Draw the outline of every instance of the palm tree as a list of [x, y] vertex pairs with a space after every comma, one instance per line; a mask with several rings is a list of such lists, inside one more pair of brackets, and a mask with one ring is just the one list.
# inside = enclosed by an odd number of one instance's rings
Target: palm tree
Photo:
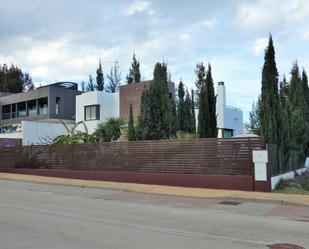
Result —
[[[67, 134], [65, 135], [60, 135], [53, 139], [53, 144], [72, 144], [83, 143], [87, 143], [89, 139], [88, 129], [85, 123], [82, 121], [77, 122], [74, 126], [70, 129], [67, 125], [63, 120], [59, 120], [59, 121], [65, 128], [67, 132]], [[85, 132], [84, 132], [77, 130], [76, 130], [79, 125], [83, 125], [84, 127]]]

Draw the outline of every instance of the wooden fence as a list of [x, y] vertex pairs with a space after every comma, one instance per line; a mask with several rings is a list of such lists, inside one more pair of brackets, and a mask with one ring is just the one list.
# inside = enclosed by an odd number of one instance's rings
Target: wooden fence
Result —
[[160, 173], [200, 174], [233, 175], [253, 175], [252, 149], [265, 149], [265, 142], [263, 138], [232, 138], [230, 139], [210, 139], [176, 140], [142, 141], [128, 142], [117, 142], [94, 144], [50, 145], [42, 145], [4, 148], [0, 148], [0, 169], [18, 168], [33, 169], [62, 169], [90, 171], [112, 171], [135, 172]]

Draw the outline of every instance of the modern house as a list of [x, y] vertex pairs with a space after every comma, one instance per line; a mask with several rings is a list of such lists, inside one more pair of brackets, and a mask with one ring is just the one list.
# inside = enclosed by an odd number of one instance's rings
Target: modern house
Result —
[[88, 133], [92, 133], [100, 122], [104, 122], [107, 118], [112, 117], [119, 117], [119, 92], [113, 93], [108, 93], [100, 91], [93, 91], [84, 93], [76, 97], [76, 123], [81, 122], [79, 121], [84, 121], [88, 129]]
[[[150, 86], [152, 82], [152, 80], [147, 80], [149, 81], [144, 81], [132, 84], [129, 84], [120, 86], [119, 95], [120, 93], [120, 117], [123, 121], [128, 122], [129, 116], [129, 110], [131, 104], [132, 106], [133, 112], [133, 116], [134, 120], [136, 120], [140, 113], [140, 109], [141, 97], [143, 90]], [[172, 82], [168, 82], [168, 87], [170, 95], [171, 98], [175, 98], [175, 84]]]
[[[26, 145], [39, 143], [40, 138], [48, 137], [52, 138], [64, 132], [62, 128], [56, 129], [54, 125], [59, 125], [59, 119], [64, 120], [65, 122], [74, 124], [75, 116], [75, 108], [76, 96], [80, 94], [77, 83], [67, 82], [58, 82], [53, 84], [41, 87], [31, 91], [14, 94], [4, 93], [0, 94], [0, 145], [9, 146], [19, 144]], [[53, 124], [53, 128], [46, 123]], [[42, 128], [38, 129], [38, 124]], [[40, 125], [37, 123], [41, 123], [45, 123]], [[30, 133], [32, 136], [28, 137]]]

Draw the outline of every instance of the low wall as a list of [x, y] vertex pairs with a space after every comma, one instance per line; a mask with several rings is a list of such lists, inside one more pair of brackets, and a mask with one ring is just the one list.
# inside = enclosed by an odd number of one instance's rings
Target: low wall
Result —
[[234, 190], [253, 191], [253, 176], [214, 175], [194, 174], [179, 174], [171, 173], [167, 174], [157, 173], [135, 172], [119, 172], [89, 171], [67, 170], [30, 169], [2, 169], [1, 172], [10, 173], [33, 175], [55, 177], [76, 179], [120, 182], [135, 183], [146, 184], [187, 187], [204, 188], [225, 189]]
[[94, 180], [114, 181], [192, 187], [231, 189], [257, 191], [270, 191], [264, 186], [265, 183], [254, 182], [254, 167], [252, 159], [252, 150], [265, 149], [265, 142], [263, 138], [244, 138], [214, 139], [173, 140], [118, 142], [91, 144], [81, 144], [28, 146], [8, 148], [0, 148], [0, 171], [5, 172], [42, 175]]
[[[288, 172], [277, 176], [271, 177], [271, 190], [274, 190], [281, 179], [286, 180], [294, 179], [295, 178], [295, 174], [294, 171], [290, 171], [292, 172]], [[297, 173], [300, 174], [304, 172], [309, 170], [309, 167], [307, 167], [300, 169], [296, 170]]]

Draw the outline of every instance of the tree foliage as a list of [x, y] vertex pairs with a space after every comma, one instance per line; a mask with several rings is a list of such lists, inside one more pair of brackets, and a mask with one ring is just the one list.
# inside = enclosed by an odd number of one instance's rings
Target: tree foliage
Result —
[[184, 98], [185, 94], [184, 85], [182, 81], [180, 80], [178, 87], [178, 97], [177, 114], [177, 126], [178, 130], [185, 131], [185, 121], [186, 123], [185, 117], [185, 105]]
[[28, 73], [24, 73], [21, 69], [14, 65], [12, 65], [9, 67], [5, 64], [1, 65], [0, 66], [0, 92], [4, 92], [19, 93], [25, 91], [32, 90], [34, 87], [32, 80], [29, 74]]
[[121, 73], [119, 69], [119, 66], [117, 61], [116, 60], [113, 66], [112, 66], [110, 71], [106, 76], [106, 77], [108, 80], [108, 84], [106, 87], [106, 92], [113, 93], [117, 92], [119, 89], [120, 83], [122, 79]]
[[95, 90], [95, 86], [92, 75], [90, 73], [88, 83], [86, 89], [87, 92], [90, 92]]
[[[213, 138], [217, 137], [217, 128], [216, 105], [216, 97], [214, 91], [214, 85], [211, 71], [211, 67], [209, 63], [206, 78], [202, 83], [201, 88], [199, 95], [199, 101], [198, 106], [199, 104], [198, 127], [198, 133], [200, 138]], [[198, 73], [197, 75], [198, 79], [200, 76]]]
[[140, 68], [140, 64], [137, 60], [134, 52], [133, 55], [132, 61], [131, 65], [131, 68], [129, 69], [129, 73], [126, 77], [127, 82], [128, 84], [140, 82], [141, 80]]
[[135, 128], [134, 126], [133, 109], [132, 104], [130, 105], [129, 114], [128, 131], [128, 139], [129, 141], [133, 141], [136, 140]]
[[269, 38], [269, 43], [267, 48], [265, 52], [263, 69], [262, 70], [262, 80], [261, 97], [260, 110], [259, 115], [261, 126], [261, 133], [265, 138], [267, 142], [275, 144], [280, 144], [280, 137], [279, 133], [281, 124], [280, 119], [279, 95], [278, 90], [278, 73], [276, 65], [275, 56], [275, 51], [271, 34]]
[[154, 78], [152, 84], [148, 88], [143, 91], [141, 99], [141, 109], [139, 119], [139, 129], [140, 139], [152, 140], [161, 139], [167, 139], [175, 135], [175, 128], [173, 124], [175, 123], [175, 107], [174, 100], [170, 98], [167, 83], [167, 67], [165, 63], [156, 63], [154, 71]]
[[96, 89], [99, 91], [104, 91], [104, 76], [102, 67], [101, 63], [101, 59], [99, 62], [99, 65], [96, 72]]

